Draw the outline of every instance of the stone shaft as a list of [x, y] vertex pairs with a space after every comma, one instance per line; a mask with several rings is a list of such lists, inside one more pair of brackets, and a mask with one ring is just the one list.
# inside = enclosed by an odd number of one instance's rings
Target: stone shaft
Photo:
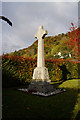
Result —
[[38, 51], [37, 60], [38, 58], [37, 63], [37, 67], [44, 67], [45, 66], [44, 57], [44, 39], [43, 39], [47, 33], [47, 31], [43, 30], [43, 26], [40, 26], [36, 35], [35, 36], [38, 40]]
[[37, 67], [44, 67], [45, 63], [44, 62], [44, 41], [45, 40], [42, 39], [38, 40], [38, 53], [37, 57], [38, 55], [37, 59], [38, 57], [37, 63]]

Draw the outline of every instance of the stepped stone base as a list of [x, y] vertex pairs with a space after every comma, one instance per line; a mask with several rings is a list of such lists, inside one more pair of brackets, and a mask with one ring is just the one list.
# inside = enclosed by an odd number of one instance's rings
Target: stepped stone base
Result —
[[49, 83], [45, 81], [43, 82], [39, 80], [40, 81], [32, 81], [28, 88], [28, 91], [32, 90], [37, 91], [43, 93], [53, 92], [54, 91], [53, 87], [54, 86]]
[[51, 83], [51, 79], [50, 81], [49, 78], [48, 69], [45, 67], [36, 67], [34, 70], [33, 77], [31, 83], [28, 88], [28, 91], [32, 90], [33, 91], [41, 92], [42, 93], [46, 93], [54, 91], [53, 87], [54, 86], [49, 83]]

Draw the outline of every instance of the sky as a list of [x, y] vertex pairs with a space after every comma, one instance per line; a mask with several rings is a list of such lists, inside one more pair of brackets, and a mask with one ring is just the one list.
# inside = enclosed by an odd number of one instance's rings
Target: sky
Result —
[[[31, 45], [32, 45], [35, 40], [36, 42], [35, 35], [38, 30], [38, 28], [41, 24], [45, 28], [43, 29], [48, 31], [48, 35], [46, 36], [53, 36], [57, 35], [61, 33], [65, 33], [68, 32], [71, 25], [69, 24], [72, 22], [76, 25], [78, 22], [78, 2], [2, 2], [2, 15], [6, 16], [8, 18], [12, 21], [13, 25], [12, 27], [8, 25], [5, 21], [2, 21], [2, 53], [8, 53], [16, 51], [21, 49], [26, 48]], [[1, 30], [0, 32], [0, 37], [1, 35]], [[1, 50], [0, 53], [1, 55]], [[0, 45], [1, 47], [1, 43]]]

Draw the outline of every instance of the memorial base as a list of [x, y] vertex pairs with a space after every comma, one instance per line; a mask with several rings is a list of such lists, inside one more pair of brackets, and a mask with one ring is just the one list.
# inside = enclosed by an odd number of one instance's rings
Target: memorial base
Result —
[[55, 91], [54, 90], [53, 85], [50, 85], [52, 84], [45, 82], [47, 81], [41, 82], [43, 81], [33, 81], [32, 79], [32, 81], [28, 88], [28, 91], [35, 91], [43, 93], [47, 93]]

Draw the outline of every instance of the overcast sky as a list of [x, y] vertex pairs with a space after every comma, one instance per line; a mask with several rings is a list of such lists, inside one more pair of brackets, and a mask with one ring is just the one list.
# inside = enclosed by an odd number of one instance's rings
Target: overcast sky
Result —
[[[11, 28], [5, 21], [2, 21], [2, 42], [3, 40], [2, 47], [2, 52], [5, 53], [9, 53], [14, 51], [17, 50], [21, 49], [26, 48], [32, 44], [36, 39], [35, 40], [35, 35], [37, 32], [39, 26], [42, 25], [43, 25], [44, 29], [48, 31], [48, 35], [46, 36], [53, 36], [57, 35], [61, 33], [65, 33], [69, 30], [70, 26], [71, 21], [72, 22], [75, 24], [77, 24], [78, 20], [78, 3], [76, 2], [10, 2], [3, 2], [2, 5], [2, 15], [6, 16], [8, 18], [12, 21], [13, 25]], [[1, 35], [1, 31], [0, 33]]]

